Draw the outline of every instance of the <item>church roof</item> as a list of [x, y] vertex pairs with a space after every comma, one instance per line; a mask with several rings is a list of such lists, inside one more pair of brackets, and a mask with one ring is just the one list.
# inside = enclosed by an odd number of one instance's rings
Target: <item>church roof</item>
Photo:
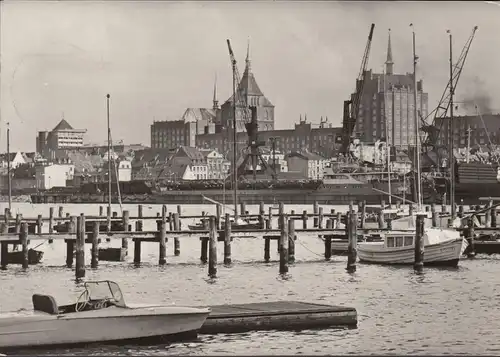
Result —
[[52, 131], [73, 130], [73, 127], [64, 119], [62, 119], [56, 126]]
[[[254, 75], [251, 69], [251, 62], [249, 58], [249, 49], [247, 49], [247, 53], [246, 64], [245, 70], [242, 76], [238, 87], [243, 94], [244, 95], [257, 96], [261, 97], [259, 100], [259, 106], [274, 106], [265, 96], [261, 90], [257, 83]], [[226, 102], [233, 103], [233, 94]]]
[[200, 120], [205, 120], [209, 122], [214, 122], [216, 118], [216, 112], [214, 109], [204, 108], [187, 108], [183, 115], [181, 119], [185, 122], [196, 122]]

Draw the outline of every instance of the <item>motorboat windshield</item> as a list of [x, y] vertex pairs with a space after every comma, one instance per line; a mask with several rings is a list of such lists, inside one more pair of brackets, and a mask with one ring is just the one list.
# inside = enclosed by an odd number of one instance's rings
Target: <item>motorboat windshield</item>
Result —
[[108, 300], [112, 302], [115, 306], [126, 307], [122, 292], [119, 286], [116, 282], [106, 280], [104, 281], [93, 281], [85, 282], [84, 287], [88, 295], [88, 300]]

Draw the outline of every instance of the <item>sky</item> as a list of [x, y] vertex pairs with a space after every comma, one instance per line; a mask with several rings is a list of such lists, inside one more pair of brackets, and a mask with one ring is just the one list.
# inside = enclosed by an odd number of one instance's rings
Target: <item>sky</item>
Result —
[[[6, 145], [6, 122], [11, 124], [11, 151], [34, 151], [37, 131], [53, 129], [63, 117], [75, 128], [87, 129], [86, 141], [104, 144], [106, 139], [106, 93], [111, 95], [110, 114], [113, 140], [150, 145], [150, 125], [155, 120], [178, 120], [188, 107], [212, 107], [214, 76], [217, 75], [219, 104], [229, 98], [232, 88], [232, 74], [226, 39], [230, 39], [242, 74], [244, 69], [247, 44], [249, 39], [253, 73], [262, 91], [275, 106], [275, 120], [277, 129], [291, 128], [306, 113], [309, 121], [319, 123], [321, 115], [335, 126], [341, 126], [343, 103], [354, 89], [371, 23], [376, 23], [368, 66], [380, 74], [386, 58], [388, 31], [390, 27], [395, 74], [412, 72], [412, 34], [409, 24], [413, 22], [416, 35], [416, 51], [419, 58], [417, 77], [424, 79], [424, 91], [429, 92], [429, 108], [436, 106], [449, 78], [449, 40], [446, 30], [453, 32], [453, 58], [457, 59], [474, 26], [479, 26], [456, 92], [456, 101], [480, 103], [481, 111], [500, 112], [500, 5], [486, 2], [341, 2], [257, 1], [247, 2], [101, 1], [39, 1], [5, 0], [1, 3], [0, 20], [1, 91], [0, 96], [0, 152]], [[459, 113], [471, 111], [464, 106]]]

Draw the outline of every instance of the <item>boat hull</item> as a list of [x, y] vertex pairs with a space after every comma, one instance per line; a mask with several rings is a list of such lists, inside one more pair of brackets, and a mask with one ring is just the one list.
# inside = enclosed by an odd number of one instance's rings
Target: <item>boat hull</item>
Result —
[[0, 317], [0, 350], [28, 348], [39, 348], [52, 346], [73, 345], [125, 341], [135, 341], [143, 339], [158, 339], [190, 334], [194, 336], [204, 323], [210, 311], [209, 309], [204, 309], [169, 307], [153, 307], [146, 308], [109, 308], [101, 310], [61, 315], [53, 315], [37, 312], [24, 315], [13, 313], [11, 317], [5, 315]]
[[[407, 265], [414, 264], [415, 255], [413, 246], [407, 247], [388, 248], [380, 249], [381, 244], [367, 243], [358, 243], [358, 255], [360, 262], [396, 265]], [[425, 246], [424, 253], [424, 266], [438, 265], [445, 266], [457, 266], [463, 249], [463, 238], [443, 242], [436, 244], [432, 244]]]

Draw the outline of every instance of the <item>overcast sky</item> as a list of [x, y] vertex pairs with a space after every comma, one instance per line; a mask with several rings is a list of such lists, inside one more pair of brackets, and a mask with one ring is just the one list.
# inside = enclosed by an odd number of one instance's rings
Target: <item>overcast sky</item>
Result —
[[252, 68], [261, 89], [274, 105], [277, 129], [292, 127], [305, 112], [309, 120], [317, 123], [322, 115], [335, 125], [340, 125], [343, 101], [353, 91], [371, 23], [376, 23], [369, 65], [376, 72], [381, 72], [386, 56], [388, 29], [391, 28], [395, 73], [412, 71], [411, 33], [410, 22], [415, 26], [419, 62], [418, 77], [424, 77], [424, 88], [429, 94], [431, 107], [436, 105], [446, 85], [448, 73], [448, 28], [453, 32], [455, 59], [460, 52], [475, 25], [479, 25], [457, 92], [458, 99], [475, 98], [486, 104], [485, 96], [491, 98], [489, 105], [495, 112], [500, 111], [500, 6], [479, 2], [284, 2], [181, 2], [61, 1], [56, 2], [9, 0], [1, 2], [1, 151], [5, 151], [6, 121], [11, 125], [11, 150], [34, 150], [37, 130], [51, 130], [63, 116], [74, 128], [88, 128], [87, 141], [104, 143], [106, 136], [106, 118], [105, 95], [111, 93], [111, 116], [113, 140], [150, 145], [150, 125], [153, 120], [179, 119], [187, 107], [211, 107], [214, 76], [217, 72], [220, 105], [229, 97], [231, 89], [231, 66], [225, 39], [230, 38], [242, 74], [248, 37], [251, 42]]

